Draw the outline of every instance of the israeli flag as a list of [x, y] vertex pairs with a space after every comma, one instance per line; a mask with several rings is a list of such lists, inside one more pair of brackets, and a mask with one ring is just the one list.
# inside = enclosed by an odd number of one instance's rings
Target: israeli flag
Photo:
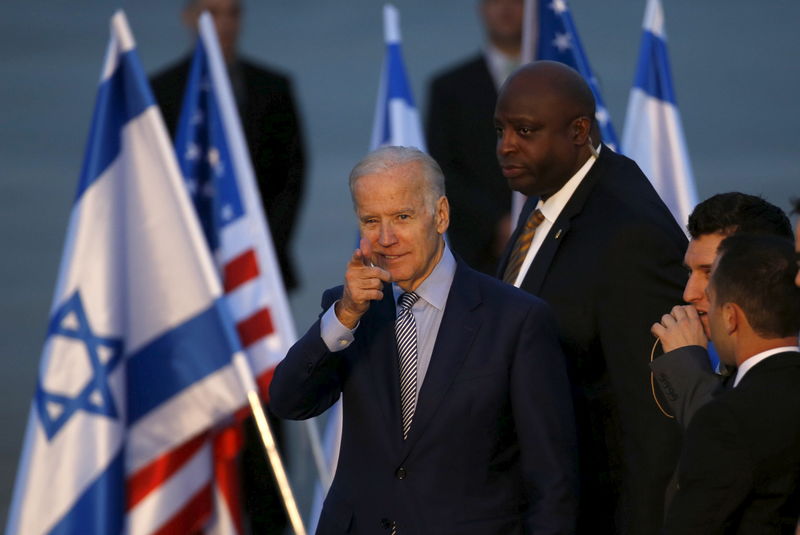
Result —
[[[32, 406], [7, 527], [7, 535], [67, 534], [98, 535], [157, 532], [180, 504], [150, 501], [151, 480], [139, 476], [164, 474], [153, 469], [163, 454], [203, 433], [247, 402], [236, 368], [247, 364], [240, 349], [203, 234], [182, 180], [168, 136], [140, 64], [133, 37], [121, 10], [111, 19], [111, 36], [104, 64], [84, 162], [70, 219]], [[140, 485], [131, 493], [132, 480]]]
[[697, 195], [672, 82], [666, 39], [663, 9], [660, 0], [648, 0], [643, 26], [640, 54], [633, 87], [630, 94], [622, 140], [622, 151], [629, 157], [636, 161], [680, 224], [685, 227], [689, 215], [697, 203]]
[[426, 152], [422, 128], [403, 60], [398, 10], [392, 4], [385, 4], [383, 11], [386, 51], [380, 79], [372, 136], [370, 145], [371, 150], [386, 145], [415, 147]]
[[[589, 84], [596, 102], [596, 117], [604, 143], [613, 150], [618, 150], [618, 139], [600, 91], [598, 80], [594, 74], [582, 45], [571, 13], [565, 0], [527, 0], [526, 9], [530, 9], [533, 3], [537, 3], [538, 32], [532, 34], [537, 36], [534, 57], [538, 60], [550, 60], [565, 63], [579, 72]], [[535, 31], [528, 23], [525, 27], [528, 32]], [[526, 21], [534, 20], [532, 16], [526, 14]], [[533, 42], [530, 36], [526, 41]]]

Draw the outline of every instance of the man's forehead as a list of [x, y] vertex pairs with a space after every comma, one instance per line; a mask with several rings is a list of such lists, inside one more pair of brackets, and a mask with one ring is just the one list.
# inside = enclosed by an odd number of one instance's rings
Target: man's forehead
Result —
[[714, 261], [720, 244], [727, 236], [720, 233], [714, 233], [710, 234], [704, 234], [690, 240], [685, 257], [685, 263], [691, 267], [693, 265], [710, 265]]

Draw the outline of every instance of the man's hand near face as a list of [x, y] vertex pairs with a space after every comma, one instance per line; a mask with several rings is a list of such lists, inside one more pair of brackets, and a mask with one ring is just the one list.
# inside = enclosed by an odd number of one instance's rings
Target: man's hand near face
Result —
[[670, 313], [662, 316], [661, 322], [653, 324], [651, 328], [651, 333], [660, 339], [664, 352], [668, 352], [683, 347], [695, 345], [707, 348], [708, 342], [703, 325], [695, 308], [689, 305], [683, 306], [674, 306]]
[[356, 249], [347, 266], [345, 277], [343, 296], [335, 305], [335, 314], [340, 322], [349, 329], [355, 328], [361, 317], [368, 309], [372, 300], [383, 300], [383, 282], [391, 282], [391, 276], [389, 272], [375, 264], [370, 242], [362, 237], [359, 249]]

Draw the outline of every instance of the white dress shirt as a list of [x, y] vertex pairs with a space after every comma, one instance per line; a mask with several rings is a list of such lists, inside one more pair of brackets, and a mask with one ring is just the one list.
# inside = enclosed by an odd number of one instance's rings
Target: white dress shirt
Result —
[[[535, 232], [529, 249], [517, 275], [514, 286], [520, 287], [537, 253], [558, 217], [595, 162], [597, 158], [593, 153], [579, 170], [554, 194], [545, 201], [539, 200], [536, 207], [544, 214], [544, 219]], [[596, 151], [599, 156], [600, 146]]]
[[520, 64], [520, 56], [508, 56], [498, 49], [489, 43], [487, 43], [484, 55], [489, 72], [495, 85], [495, 88], [499, 90], [506, 79]]

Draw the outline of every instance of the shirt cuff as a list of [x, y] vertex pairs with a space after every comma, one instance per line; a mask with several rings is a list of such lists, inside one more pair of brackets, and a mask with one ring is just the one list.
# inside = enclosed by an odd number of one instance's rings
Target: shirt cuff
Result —
[[338, 319], [335, 313], [336, 300], [323, 315], [320, 321], [320, 328], [321, 336], [329, 351], [334, 352], [340, 351], [348, 347], [354, 341], [354, 331], [358, 328], [358, 324], [352, 330], [343, 325]]

